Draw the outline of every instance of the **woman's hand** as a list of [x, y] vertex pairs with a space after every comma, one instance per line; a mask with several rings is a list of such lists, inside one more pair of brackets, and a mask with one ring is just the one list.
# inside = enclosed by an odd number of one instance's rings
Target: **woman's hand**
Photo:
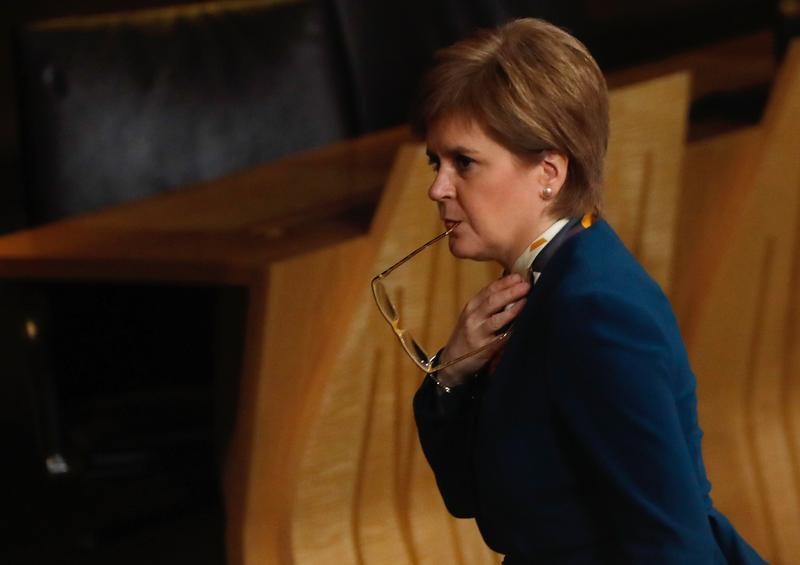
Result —
[[[508, 324], [522, 311], [530, 285], [519, 274], [511, 274], [494, 281], [484, 288], [466, 304], [447, 344], [440, 354], [440, 362], [446, 362], [480, 348], [495, 339], [499, 330]], [[474, 373], [483, 366], [503, 344], [499, 342], [480, 353], [441, 370], [437, 376], [438, 381], [447, 386], [456, 386], [464, 382], [467, 376]]]

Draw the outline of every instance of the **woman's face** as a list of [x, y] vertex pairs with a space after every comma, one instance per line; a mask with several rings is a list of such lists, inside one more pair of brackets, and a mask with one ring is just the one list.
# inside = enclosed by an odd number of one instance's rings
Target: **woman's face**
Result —
[[544, 162], [525, 162], [494, 140], [474, 121], [455, 118], [443, 118], [430, 125], [426, 139], [429, 160], [437, 175], [428, 192], [429, 197], [438, 204], [440, 215], [447, 229], [460, 222], [450, 236], [449, 243], [451, 252], [458, 257], [479, 260], [493, 260], [509, 268], [529, 243], [552, 223], [546, 213], [546, 204], [541, 195], [542, 188], [549, 185], [548, 172]]

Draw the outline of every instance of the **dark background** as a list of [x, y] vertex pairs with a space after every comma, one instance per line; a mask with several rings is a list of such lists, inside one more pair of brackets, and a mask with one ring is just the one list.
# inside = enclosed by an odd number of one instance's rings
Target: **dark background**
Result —
[[0, 175], [2, 181], [0, 188], [0, 231], [7, 232], [25, 225], [25, 215], [22, 202], [19, 139], [17, 83], [15, 79], [16, 71], [13, 49], [14, 37], [19, 28], [28, 23], [45, 19], [70, 15], [83, 15], [113, 11], [139, 9], [166, 5], [189, 4], [180, 0], [169, 2], [160, 2], [156, 0], [118, 1], [83, 0], [79, 1], [30, 0], [25, 2], [5, 2], [0, 5]]

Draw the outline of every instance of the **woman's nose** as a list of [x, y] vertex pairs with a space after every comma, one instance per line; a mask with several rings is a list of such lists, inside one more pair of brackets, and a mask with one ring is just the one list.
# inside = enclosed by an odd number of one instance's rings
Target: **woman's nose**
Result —
[[431, 200], [435, 201], [439, 201], [453, 196], [454, 192], [454, 188], [448, 177], [441, 169], [437, 174], [433, 182], [428, 189], [428, 195]]

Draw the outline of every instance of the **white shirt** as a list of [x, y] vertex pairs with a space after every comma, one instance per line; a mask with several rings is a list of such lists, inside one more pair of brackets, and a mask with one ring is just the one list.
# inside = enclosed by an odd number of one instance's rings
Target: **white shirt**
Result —
[[[548, 228], [527, 247], [515, 262], [512, 269], [512, 273], [519, 273], [525, 280], [529, 280], [530, 267], [537, 256], [544, 248], [568, 222], [569, 218], [563, 218], [558, 220]], [[537, 282], [540, 275], [540, 272], [533, 272], [533, 285]]]

